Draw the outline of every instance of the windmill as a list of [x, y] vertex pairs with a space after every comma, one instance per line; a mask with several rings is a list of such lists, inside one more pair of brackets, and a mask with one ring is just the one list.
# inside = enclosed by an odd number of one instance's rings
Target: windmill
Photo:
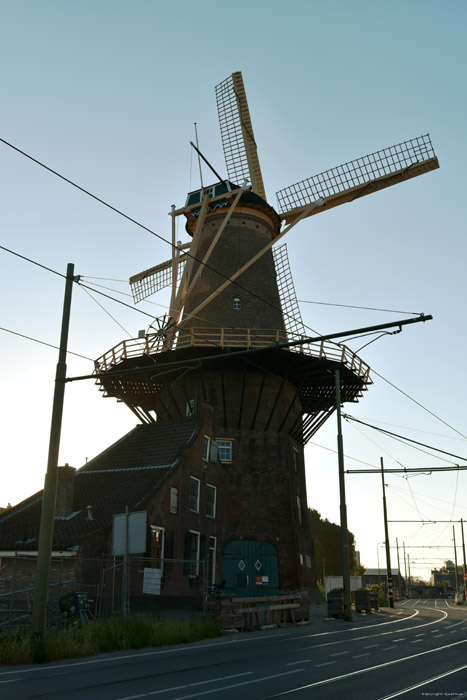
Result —
[[[427, 134], [364, 156], [278, 191], [276, 209], [267, 202], [254, 134], [241, 73], [236, 72], [215, 88], [227, 177], [217, 175], [213, 184], [189, 193], [183, 207], [172, 207], [172, 258], [130, 278], [135, 303], [165, 287], [171, 287], [169, 315], [156, 324], [156, 332], [137, 339], [124, 341], [95, 361], [101, 391], [124, 402], [144, 422], [165, 422], [210, 409], [215, 442], [231, 455], [231, 487], [222, 536], [223, 577], [234, 582], [236, 566], [251, 560], [254, 564], [259, 539], [277, 550], [280, 587], [311, 586], [316, 577], [306, 524], [306, 490], [304, 468], [304, 446], [335, 409], [334, 370], [340, 369], [342, 401], [356, 401], [371, 382], [369, 366], [346, 346], [323, 342], [284, 347], [286, 342], [305, 339], [285, 248], [279, 241], [302, 220], [440, 167]], [[176, 240], [176, 219], [182, 215], [191, 242], [183, 244]], [[236, 593], [253, 594], [250, 586], [237, 584]], [[251, 569], [242, 582], [254, 578], [255, 570]]]

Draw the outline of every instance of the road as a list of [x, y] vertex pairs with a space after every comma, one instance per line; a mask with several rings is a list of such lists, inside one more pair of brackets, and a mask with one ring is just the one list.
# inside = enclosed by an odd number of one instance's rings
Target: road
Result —
[[4, 700], [25, 700], [35, 698], [54, 700], [132, 700], [147, 698], [166, 700], [216, 699], [229, 700], [271, 700], [278, 697], [287, 700], [335, 700], [343, 697], [358, 700], [388, 700], [399, 697], [406, 700], [434, 697], [467, 698], [467, 610], [448, 601], [413, 600], [399, 603], [394, 611], [388, 609], [372, 615], [354, 614], [354, 621], [350, 623], [339, 620], [313, 620], [309, 625], [238, 634], [188, 645], [110, 654], [37, 666], [5, 667], [0, 668], [0, 697]]

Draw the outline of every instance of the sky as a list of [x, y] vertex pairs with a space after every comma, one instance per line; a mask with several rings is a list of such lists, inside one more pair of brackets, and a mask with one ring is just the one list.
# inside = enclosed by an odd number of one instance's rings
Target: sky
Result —
[[[467, 250], [464, 205], [466, 178], [466, 4], [465, 0], [343, 1], [290, 0], [286, 3], [239, 0], [229, 8], [213, 2], [85, 0], [79, 2], [0, 0], [1, 137], [169, 240], [171, 204], [183, 205], [187, 192], [200, 186], [190, 147], [196, 121], [201, 149], [218, 171], [225, 172], [213, 88], [236, 70], [243, 73], [268, 200], [274, 206], [276, 191], [312, 175], [371, 152], [429, 132], [441, 169], [311, 218], [296, 226], [285, 239], [304, 322], [314, 332], [329, 333], [410, 318], [410, 313], [432, 314], [434, 320], [406, 327], [401, 334], [380, 337], [359, 353], [372, 368], [373, 384], [358, 403], [345, 405], [344, 411], [358, 419], [456, 455], [417, 450], [374, 429], [344, 420], [345, 469], [386, 467], [428, 468], [422, 475], [386, 475], [390, 545], [405, 544], [412, 575], [428, 578], [431, 569], [454, 557], [453, 533], [461, 544], [461, 528], [458, 520], [467, 517], [467, 471], [429, 473], [428, 467], [467, 463], [464, 356], [467, 339], [464, 272]], [[143, 230], [0, 142], [0, 245], [62, 274], [70, 261], [83, 282], [133, 305], [128, 277], [170, 257], [170, 244]], [[0, 248], [1, 315], [0, 505], [15, 504], [42, 488], [46, 469], [57, 350], [20, 336], [58, 345], [64, 289], [63, 278]], [[59, 463], [80, 467], [135, 426], [137, 420], [127, 407], [101, 395], [93, 381], [67, 383]], [[97, 357], [150, 324], [149, 316], [74, 285], [69, 342], [67, 377], [89, 374]], [[384, 564], [384, 532], [380, 473], [346, 475], [347, 520], [366, 568]], [[308, 505], [333, 522], [339, 522], [339, 494], [334, 415], [306, 447]], [[166, 313], [167, 297], [163, 292], [135, 308], [157, 316]], [[375, 336], [347, 343], [357, 351]], [[187, 239], [181, 223], [177, 238]], [[397, 566], [396, 549], [392, 549], [393, 567]]]

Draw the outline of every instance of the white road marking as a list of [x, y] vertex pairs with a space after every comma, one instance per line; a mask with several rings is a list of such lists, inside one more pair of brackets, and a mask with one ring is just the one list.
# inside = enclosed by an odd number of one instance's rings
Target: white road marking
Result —
[[[465, 669], [467, 669], [467, 665], [462, 666], [426, 680], [422, 682], [409, 687], [408, 687], [379, 699], [380, 700], [390, 700], [401, 695], [423, 686], [441, 679]], [[460, 696], [456, 694], [455, 696], [457, 700], [461, 700], [467, 697], [467, 693], [460, 695]], [[437, 695], [439, 693], [429, 693], [433, 695]]]
[[382, 649], [383, 651], [390, 650], [397, 648], [397, 646], [395, 645], [388, 647]]
[[350, 652], [346, 651], [342, 651], [344, 652], [333, 653], [335, 654], [330, 654], [330, 657], [333, 657], [347, 654]]
[[311, 662], [311, 659], [306, 659], [302, 660], [293, 662], [290, 662], [286, 664], [287, 666], [296, 665], [304, 663], [308, 663]]
[[[288, 675], [306, 670], [304, 669], [297, 669], [297, 670], [285, 672], [284, 673], [267, 676], [243, 682], [209, 690], [206, 690], [188, 695], [180, 696], [171, 699], [174, 700], [188, 700], [192, 698], [202, 696], [204, 697], [213, 693], [218, 693], [225, 690], [260, 682]], [[145, 694], [134, 696], [129, 696], [124, 698], [120, 698], [117, 700], [133, 700], [136, 698], [152, 696], [162, 692], [168, 692], [174, 689], [168, 689], [165, 691], [151, 691]]]
[[337, 663], [336, 661], [329, 661], [331, 662], [327, 662], [319, 664], [315, 664], [315, 668], [321, 667]]
[[370, 653], [368, 652], [364, 653], [357, 655], [355, 655], [351, 658], [359, 658], [370, 655]]
[[379, 644], [373, 644], [371, 645], [369, 645], [362, 648], [366, 649], [373, 648], [379, 646]]
[[397, 639], [392, 640], [395, 642], [403, 641], [407, 638], [399, 638]]
[[[386, 662], [378, 664], [374, 666], [364, 668], [351, 672], [319, 681], [295, 688], [270, 696], [269, 700], [296, 692], [332, 683], [337, 681], [367, 673], [375, 670], [393, 665], [429, 654], [445, 650], [463, 644], [467, 644], [467, 640], [463, 640], [433, 649], [421, 652]], [[467, 665], [456, 669], [456, 671], [466, 669]], [[382, 698], [379, 700], [389, 700], [389, 698]], [[181, 700], [183, 699], [174, 699]]]
[[149, 695], [154, 695], [173, 691], [206, 684], [230, 679], [239, 677], [247, 675], [251, 675], [255, 672], [251, 671], [217, 678], [189, 684], [186, 684], [166, 689], [155, 691], [148, 691], [150, 692], [125, 697], [118, 700], [136, 700], [134, 699], [145, 697]]

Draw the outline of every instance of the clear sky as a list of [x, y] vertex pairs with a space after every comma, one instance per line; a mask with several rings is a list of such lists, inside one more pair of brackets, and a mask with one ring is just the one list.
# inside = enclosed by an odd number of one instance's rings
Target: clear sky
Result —
[[[464, 205], [466, 181], [466, 41], [467, 4], [465, 0], [343, 1], [290, 0], [286, 3], [252, 0], [233, 3], [97, 0], [81, 2], [0, 0], [1, 138], [32, 155], [168, 239], [170, 204], [183, 205], [187, 191], [200, 185], [189, 145], [197, 121], [201, 149], [221, 173], [224, 169], [213, 87], [238, 69], [243, 72], [268, 199], [274, 206], [276, 190], [364, 154], [430, 132], [441, 169], [304, 221], [288, 235], [288, 252], [306, 326], [324, 333], [408, 318], [407, 311], [434, 315], [434, 321], [406, 327], [400, 335], [384, 336], [360, 352], [374, 370], [374, 384], [358, 404], [345, 405], [347, 413], [460, 457], [418, 451], [366, 427], [344, 422], [346, 468], [379, 467], [381, 455], [387, 468], [467, 464], [465, 291], [466, 233]], [[0, 244], [64, 274], [69, 261], [86, 282], [129, 294], [128, 277], [170, 257], [170, 246], [127, 221], [0, 143]], [[0, 505], [15, 504], [43, 487], [57, 351], [1, 330]], [[430, 568], [454, 557], [452, 524], [431, 521], [467, 519], [467, 472], [447, 472], [408, 478], [386, 476], [389, 520], [426, 521], [389, 524], [391, 544], [406, 542], [413, 574], [427, 576]], [[64, 280], [0, 249], [1, 327], [55, 345], [59, 340]], [[79, 467], [132, 428], [137, 420], [126, 407], [102, 396], [92, 381], [67, 384], [59, 462]], [[146, 316], [102, 297], [92, 296], [74, 285], [69, 349], [90, 359], [68, 355], [68, 377], [88, 373], [96, 357], [149, 324]], [[348, 520], [366, 567], [377, 566], [377, 547], [384, 539], [380, 476], [347, 475]], [[309, 505], [336, 523], [339, 519], [335, 420], [333, 416], [306, 449]], [[156, 316], [166, 312], [164, 293], [140, 307]], [[347, 308], [333, 304], [392, 309], [394, 313]], [[358, 339], [348, 344], [356, 351], [370, 339]]]

